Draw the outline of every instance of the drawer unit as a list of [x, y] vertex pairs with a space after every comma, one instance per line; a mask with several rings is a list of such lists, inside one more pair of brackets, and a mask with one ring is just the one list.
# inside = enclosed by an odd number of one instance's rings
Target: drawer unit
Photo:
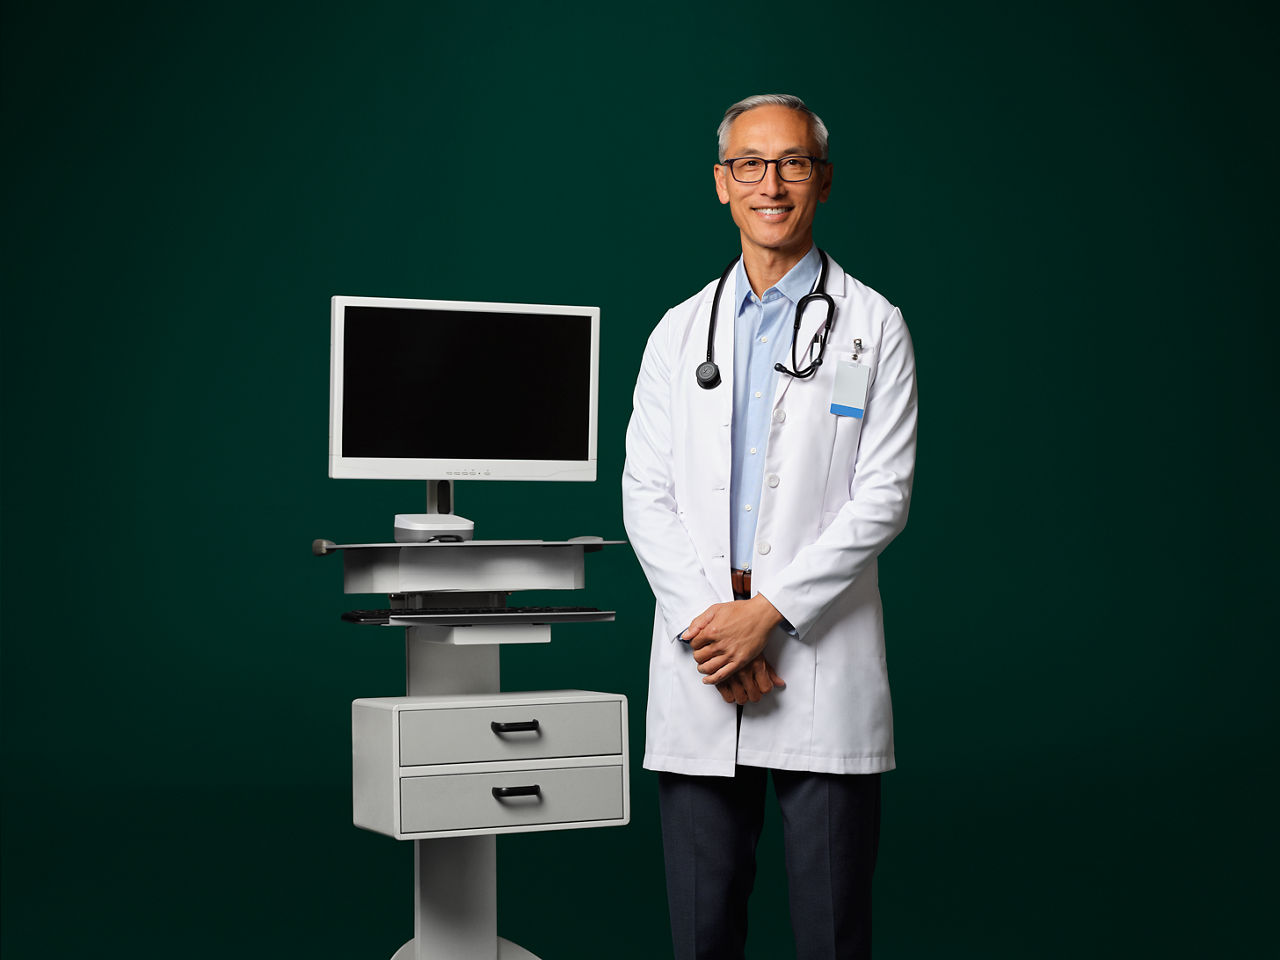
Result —
[[551, 830], [626, 824], [630, 820], [626, 700], [622, 695], [574, 691], [545, 692], [361, 699], [353, 702], [353, 819], [356, 825], [401, 839]]
[[535, 825], [551, 828], [592, 821], [621, 821], [623, 813], [622, 767], [608, 765], [547, 769], [513, 769], [501, 772], [454, 774], [401, 778], [401, 828], [406, 834], [447, 830], [499, 828]]
[[429, 764], [622, 754], [621, 704], [614, 700], [593, 702], [524, 704], [516, 706], [482, 706], [400, 711], [400, 762], [403, 767]]

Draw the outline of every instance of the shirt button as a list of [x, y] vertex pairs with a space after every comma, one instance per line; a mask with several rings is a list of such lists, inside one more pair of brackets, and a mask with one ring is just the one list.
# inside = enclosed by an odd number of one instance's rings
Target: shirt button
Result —
[[752, 507], [750, 504], [746, 504], [745, 506], [744, 504], [744, 510], [748, 512], [752, 511]]
[[759, 541], [756, 546], [756, 552], [761, 555], [767, 555], [771, 550], [770, 544], [766, 541]]
[[753, 447], [749, 450], [750, 455], [755, 455], [757, 452], [757, 448]]
[[775, 474], [772, 474], [767, 477], [767, 483], [769, 487], [777, 487], [780, 481], [779, 477]]
[[762, 336], [759, 341], [763, 344], [767, 344], [768, 340], [767, 336]]
[[762, 397], [762, 393], [760, 391], [756, 391], [754, 395], [756, 399], [757, 398], [761, 398]]
[[772, 418], [775, 423], [780, 423], [784, 422], [786, 418], [786, 414], [784, 410], [780, 409], [774, 412]]

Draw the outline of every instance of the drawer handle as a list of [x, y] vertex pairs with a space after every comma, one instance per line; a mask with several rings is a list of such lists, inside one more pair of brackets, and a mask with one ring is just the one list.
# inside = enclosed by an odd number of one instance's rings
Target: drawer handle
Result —
[[491, 792], [494, 798], [500, 800], [511, 797], [533, 796], [540, 798], [540, 785], [535, 784], [531, 785], [510, 787], [493, 787]]
[[498, 735], [506, 733], [520, 732], [539, 731], [539, 721], [536, 719], [528, 721], [506, 722], [491, 721], [491, 730]]

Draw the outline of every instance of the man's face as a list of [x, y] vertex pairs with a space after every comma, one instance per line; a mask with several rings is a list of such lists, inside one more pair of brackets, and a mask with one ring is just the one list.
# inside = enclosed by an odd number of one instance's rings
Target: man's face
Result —
[[[728, 204], [734, 221], [740, 228], [744, 250], [751, 245], [759, 251], [799, 256], [806, 252], [812, 242], [812, 225], [818, 203], [826, 201], [831, 185], [831, 166], [817, 163], [810, 179], [800, 182], [783, 181], [777, 174], [777, 164], [769, 164], [764, 179], [755, 184], [741, 183], [733, 179], [726, 164], [714, 166], [717, 193], [722, 204]], [[773, 159], [791, 155], [818, 156], [818, 151], [806, 115], [786, 107], [766, 105], [748, 111], [737, 118], [730, 128], [726, 158], [749, 156]]]

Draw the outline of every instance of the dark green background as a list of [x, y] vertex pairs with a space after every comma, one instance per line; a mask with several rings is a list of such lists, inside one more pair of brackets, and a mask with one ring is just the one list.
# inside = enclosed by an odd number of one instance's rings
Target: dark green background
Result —
[[[842, 264], [902, 307], [917, 344], [922, 418], [912, 523], [882, 561], [901, 769], [888, 776], [875, 934], [881, 958], [1245, 956], [1275, 948], [1260, 914], [1274, 907], [1275, 492], [1276, 22], [1260, 5], [1121, 3], [641, 4], [626, 14], [601, 4], [5, 2], [0, 23], [4, 135], [3, 950], [5, 957], [386, 957], [411, 934], [411, 848], [350, 826], [349, 700], [401, 691], [403, 651], [392, 633], [346, 626], [336, 614], [369, 598], [343, 598], [339, 559], [310, 557], [310, 539], [385, 539], [395, 512], [422, 508], [421, 484], [326, 479], [329, 296], [339, 294], [597, 304], [603, 309], [598, 483], [462, 485], [458, 504], [487, 537], [623, 536], [618, 487], [631, 390], [645, 337], [662, 312], [712, 278], [736, 247], [736, 232], [712, 193], [713, 130], [725, 105], [749, 93], [783, 90], [804, 96], [829, 124], [837, 179], [817, 236]], [[504, 653], [507, 688], [578, 687], [626, 692], [632, 705], [633, 821], [629, 827], [502, 839], [500, 931], [550, 960], [669, 954], [653, 776], [639, 768], [652, 597], [629, 549], [591, 556], [583, 602], [617, 609], [615, 625], [560, 629], [552, 646]], [[754, 906], [751, 957], [790, 956], [777, 822], [770, 820]]]

